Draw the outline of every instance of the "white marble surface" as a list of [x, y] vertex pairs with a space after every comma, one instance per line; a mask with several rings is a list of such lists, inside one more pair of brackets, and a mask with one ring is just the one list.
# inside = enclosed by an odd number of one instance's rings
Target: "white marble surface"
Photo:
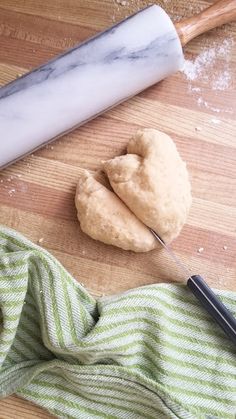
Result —
[[154, 5], [140, 12], [93, 38], [55, 58], [46, 64], [5, 86], [0, 89], [0, 169], [53, 139], [93, 118], [104, 111], [134, 95], [180, 69], [183, 64], [183, 55], [181, 45], [174, 27], [166, 13], [159, 7]]

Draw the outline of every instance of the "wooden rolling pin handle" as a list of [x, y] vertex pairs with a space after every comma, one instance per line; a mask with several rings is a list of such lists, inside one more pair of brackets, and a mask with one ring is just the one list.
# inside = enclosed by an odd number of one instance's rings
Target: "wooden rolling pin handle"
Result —
[[219, 0], [211, 6], [206, 9], [200, 13], [194, 16], [181, 21], [175, 24], [175, 27], [179, 36], [182, 46], [184, 46], [191, 40], [199, 35], [212, 29], [216, 27], [236, 20], [236, 0]]

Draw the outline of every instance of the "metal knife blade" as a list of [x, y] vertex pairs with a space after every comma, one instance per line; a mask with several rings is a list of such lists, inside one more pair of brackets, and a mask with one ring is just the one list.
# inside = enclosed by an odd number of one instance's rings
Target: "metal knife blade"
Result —
[[174, 253], [170, 247], [165, 244], [165, 243], [154, 230], [150, 229], [151, 232], [155, 238], [165, 249], [181, 270], [184, 275], [186, 279], [186, 284], [195, 296], [201, 303], [203, 306], [228, 336], [232, 342], [236, 345], [236, 319], [230, 311], [222, 302], [200, 275], [191, 275], [188, 269], [178, 258]]
[[156, 239], [164, 248], [168, 253], [172, 259], [177, 265], [180, 269], [184, 275], [184, 277], [186, 281], [190, 278], [191, 274], [189, 269], [185, 266], [175, 254], [171, 248], [165, 244], [165, 243], [154, 230], [150, 229], [151, 232]]

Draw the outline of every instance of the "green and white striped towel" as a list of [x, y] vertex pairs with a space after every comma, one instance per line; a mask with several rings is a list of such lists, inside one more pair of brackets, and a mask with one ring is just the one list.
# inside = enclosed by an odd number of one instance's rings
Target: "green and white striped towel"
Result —
[[[147, 286], [129, 291], [121, 295], [97, 300], [91, 297], [85, 289], [71, 277], [55, 258], [14, 231], [1, 227], [0, 232], [0, 398], [15, 393], [42, 406], [61, 418], [181, 418], [235, 418], [236, 408], [236, 351], [232, 344], [184, 286], [166, 284]], [[236, 293], [219, 291], [218, 294], [229, 308], [236, 314]]]

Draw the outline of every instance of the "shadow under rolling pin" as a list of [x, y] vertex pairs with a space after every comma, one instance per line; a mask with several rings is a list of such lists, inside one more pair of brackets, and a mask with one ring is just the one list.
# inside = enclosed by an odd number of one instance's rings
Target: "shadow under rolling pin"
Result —
[[182, 46], [198, 35], [212, 28], [236, 19], [236, 0], [221, 0], [194, 17], [178, 22], [175, 26], [163, 9], [156, 5], [151, 6], [137, 13], [91, 39], [67, 51], [63, 54], [5, 86], [0, 89], [0, 169], [70, 131], [159, 81], [181, 69], [184, 61]]

